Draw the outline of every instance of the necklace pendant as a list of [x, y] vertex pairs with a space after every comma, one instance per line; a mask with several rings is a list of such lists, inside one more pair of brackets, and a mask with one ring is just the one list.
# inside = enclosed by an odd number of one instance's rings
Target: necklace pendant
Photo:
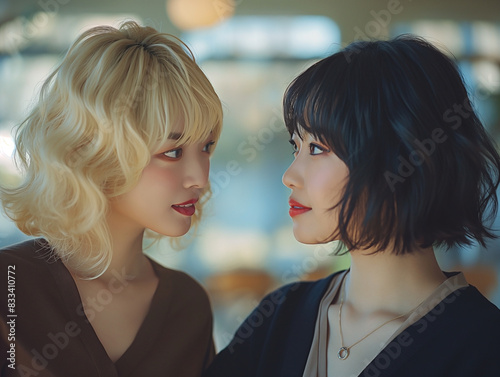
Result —
[[344, 360], [348, 358], [349, 354], [349, 348], [344, 346], [340, 348], [337, 355], [340, 360]]

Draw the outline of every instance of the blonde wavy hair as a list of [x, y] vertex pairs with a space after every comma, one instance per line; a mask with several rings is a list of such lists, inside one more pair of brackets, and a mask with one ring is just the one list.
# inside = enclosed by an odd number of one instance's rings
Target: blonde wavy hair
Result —
[[[5, 212], [25, 234], [46, 238], [55, 254], [71, 268], [83, 276], [94, 278], [103, 273], [111, 263], [112, 243], [106, 221], [106, 216], [110, 199], [127, 192], [134, 187], [157, 148], [166, 142], [174, 126], [182, 122], [183, 130], [177, 145], [204, 142], [209, 136], [218, 141], [222, 125], [222, 108], [219, 98], [187, 47], [175, 37], [129, 21], [116, 28], [107, 26], [95, 27], [83, 33], [70, 48], [62, 62], [50, 75], [42, 86], [38, 103], [16, 132], [17, 162], [23, 172], [24, 180], [19, 186], [12, 188], [1, 187], [0, 195]], [[192, 223], [197, 224], [201, 211], [199, 206]]]

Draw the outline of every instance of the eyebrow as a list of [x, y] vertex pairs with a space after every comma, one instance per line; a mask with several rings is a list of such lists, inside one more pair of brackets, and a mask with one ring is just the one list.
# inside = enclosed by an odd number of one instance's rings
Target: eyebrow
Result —
[[173, 132], [169, 134], [168, 139], [177, 140], [179, 140], [181, 138], [182, 134], [181, 133], [177, 133]]
[[[179, 140], [183, 135], [184, 134], [176, 132], [172, 132], [168, 134], [168, 139], [173, 140]], [[211, 131], [210, 134], [211, 136], [213, 133], [213, 131]]]

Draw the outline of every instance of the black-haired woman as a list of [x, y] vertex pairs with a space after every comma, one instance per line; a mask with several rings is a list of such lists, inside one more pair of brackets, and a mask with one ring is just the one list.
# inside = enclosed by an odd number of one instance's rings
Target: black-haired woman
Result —
[[316, 282], [301, 282], [285, 286], [267, 296], [237, 331], [233, 340], [217, 357], [206, 376], [332, 377], [341, 376], [416, 376], [491, 377], [500, 375], [500, 310], [468, 284], [461, 272], [442, 272], [436, 260], [433, 247], [460, 245], [495, 237], [484, 221], [497, 212], [496, 190], [499, 184], [500, 158], [493, 143], [474, 111], [455, 63], [427, 42], [417, 37], [403, 36], [389, 41], [357, 42], [315, 64], [295, 79], [284, 94], [284, 114], [295, 158], [283, 177], [283, 183], [291, 189], [290, 204], [294, 235], [301, 243], [318, 244], [338, 240], [350, 251], [351, 267]]

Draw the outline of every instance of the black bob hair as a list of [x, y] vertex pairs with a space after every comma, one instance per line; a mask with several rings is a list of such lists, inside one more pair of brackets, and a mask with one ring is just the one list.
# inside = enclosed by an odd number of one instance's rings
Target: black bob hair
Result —
[[484, 246], [486, 238], [495, 238], [491, 228], [484, 224], [496, 215], [498, 204], [496, 190], [499, 184], [500, 158], [493, 141], [488, 135], [473, 109], [456, 64], [432, 45], [417, 36], [405, 35], [387, 41], [359, 41], [351, 44], [341, 51], [319, 61], [297, 77], [288, 87], [284, 96], [284, 117], [286, 126], [290, 134], [310, 133], [318, 140], [329, 146], [348, 167], [349, 175], [343, 196], [334, 208], [339, 207], [339, 224], [331, 239], [341, 239], [348, 250], [374, 248], [377, 252], [384, 250], [390, 245], [398, 255], [411, 252], [418, 247], [468, 245], [474, 239]]

